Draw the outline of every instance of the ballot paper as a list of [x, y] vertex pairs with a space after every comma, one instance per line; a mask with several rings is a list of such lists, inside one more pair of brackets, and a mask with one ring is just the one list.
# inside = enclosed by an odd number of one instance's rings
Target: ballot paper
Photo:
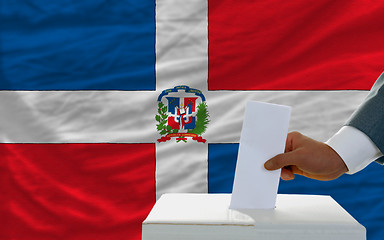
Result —
[[288, 129], [291, 108], [287, 106], [251, 101], [247, 103], [240, 140], [236, 169], [232, 195], [230, 206], [231, 209], [271, 209], [275, 208], [279, 179], [281, 170], [267, 171], [264, 167], [264, 163], [269, 159], [279, 154], [284, 152], [285, 145]]

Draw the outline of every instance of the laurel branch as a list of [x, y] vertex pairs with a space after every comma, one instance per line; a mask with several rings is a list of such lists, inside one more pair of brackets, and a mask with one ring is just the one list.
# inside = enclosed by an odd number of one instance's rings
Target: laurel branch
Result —
[[209, 118], [209, 114], [207, 108], [207, 104], [204, 102], [200, 104], [197, 107], [198, 110], [196, 114], [196, 119], [197, 117], [195, 128], [193, 129], [188, 130], [188, 133], [193, 133], [199, 135], [199, 136], [205, 132], [208, 124], [210, 122]]
[[167, 121], [168, 115], [166, 114], [167, 110], [167, 106], [166, 106], [161, 102], [159, 102], [158, 105], [158, 113], [155, 117], [156, 121], [160, 122], [155, 126], [157, 126], [157, 130], [160, 131], [160, 135], [164, 135], [172, 133], [177, 133], [178, 131], [178, 129], [172, 129], [172, 127], [167, 124]]

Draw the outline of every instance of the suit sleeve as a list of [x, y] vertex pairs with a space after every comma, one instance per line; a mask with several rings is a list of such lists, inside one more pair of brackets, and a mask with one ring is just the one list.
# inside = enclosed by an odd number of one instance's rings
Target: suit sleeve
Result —
[[[348, 121], [345, 125], [354, 127], [358, 129], [364, 133], [372, 140], [382, 153], [384, 153], [384, 73], [382, 73], [375, 83], [370, 92], [365, 100], [352, 115]], [[375, 161], [383, 165], [384, 161], [384, 156]]]

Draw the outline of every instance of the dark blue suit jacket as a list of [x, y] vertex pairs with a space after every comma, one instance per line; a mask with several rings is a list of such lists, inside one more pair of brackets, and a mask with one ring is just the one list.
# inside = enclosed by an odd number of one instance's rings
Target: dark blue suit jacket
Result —
[[[376, 145], [383, 154], [384, 152], [384, 73], [382, 73], [375, 83], [366, 99], [353, 114], [347, 122], [346, 125], [352, 126], [358, 129], [366, 134]], [[382, 164], [384, 163], [384, 157], [382, 157], [376, 161]]]

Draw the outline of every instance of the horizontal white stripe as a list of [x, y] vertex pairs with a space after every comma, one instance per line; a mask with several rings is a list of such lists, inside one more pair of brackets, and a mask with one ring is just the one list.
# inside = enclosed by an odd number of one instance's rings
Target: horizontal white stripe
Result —
[[[95, 92], [91, 91], [83, 92], [57, 92], [53, 91], [45, 92], [11, 92], [1, 91], [0, 96], [0, 114], [1, 142], [20, 143], [100, 142], [123, 142], [127, 143], [148, 142], [155, 142], [160, 136], [156, 130], [156, 122], [154, 118], [157, 112], [157, 98], [160, 92]], [[326, 140], [340, 129], [342, 125], [367, 95], [367, 91], [281, 91], [252, 91], [248, 92], [240, 91], [214, 91], [205, 93], [211, 120], [206, 133], [202, 135], [210, 142], [238, 142], [239, 140], [245, 103], [252, 100], [293, 106], [290, 130], [296, 130], [322, 141]]]
[[20, 143], [50, 143], [85, 142], [89, 143], [100, 142], [152, 142], [157, 137], [155, 115], [157, 108], [157, 92], [115, 92], [79, 91], [71, 92], [49, 91], [13, 92], [1, 91], [0, 96], [0, 118], [1, 142]]
[[289, 127], [290, 131], [297, 130], [311, 137], [321, 141], [325, 141], [340, 129], [351, 114], [359, 105], [367, 95], [367, 91], [250, 91], [246, 92], [242, 91], [215, 91], [207, 93], [208, 108], [211, 118], [211, 123], [205, 135], [209, 142], [239, 142], [244, 110], [246, 102], [251, 100], [292, 106], [292, 113]]

